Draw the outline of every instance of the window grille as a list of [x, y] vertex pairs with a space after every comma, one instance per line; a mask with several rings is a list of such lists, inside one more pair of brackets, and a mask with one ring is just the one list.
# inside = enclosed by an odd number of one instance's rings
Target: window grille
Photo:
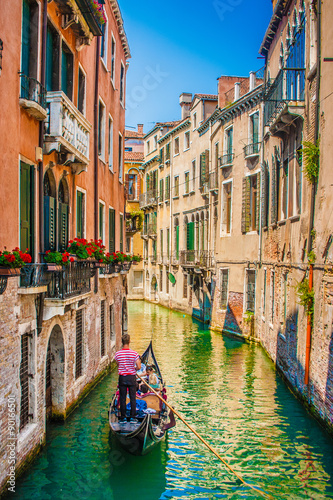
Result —
[[75, 371], [75, 375], [76, 379], [80, 377], [82, 375], [83, 361], [83, 310], [79, 310], [76, 314], [76, 350]]
[[101, 357], [104, 357], [105, 353], [105, 300], [104, 300], [102, 301], [101, 302], [101, 339], [100, 337], [101, 343]]
[[221, 309], [225, 309], [227, 308], [228, 296], [228, 285], [229, 271], [228, 269], [224, 269], [222, 270], [221, 271], [221, 277], [220, 286], [221, 292], [220, 305]]
[[29, 375], [28, 371], [29, 349], [29, 334], [25, 334], [21, 336], [21, 353], [20, 376], [21, 394], [20, 417], [20, 430], [24, 428], [28, 424], [29, 420]]
[[247, 299], [246, 310], [252, 312], [256, 311], [255, 310], [255, 271], [253, 270], [247, 270]]
[[115, 342], [116, 338], [115, 325], [114, 305], [110, 305], [110, 335], [111, 343]]

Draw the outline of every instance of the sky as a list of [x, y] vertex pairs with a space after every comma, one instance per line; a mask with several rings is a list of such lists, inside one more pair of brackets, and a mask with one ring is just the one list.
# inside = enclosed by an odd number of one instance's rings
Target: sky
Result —
[[217, 94], [217, 78], [222, 75], [248, 76], [249, 72], [259, 70], [265, 64], [258, 52], [272, 14], [272, 0], [169, 0], [161, 3], [151, 0], [119, 0], [131, 53], [127, 75], [126, 128], [136, 128], [138, 123], [143, 123], [145, 132], [149, 131], [156, 122], [178, 120], [182, 116], [178, 98], [182, 92]]

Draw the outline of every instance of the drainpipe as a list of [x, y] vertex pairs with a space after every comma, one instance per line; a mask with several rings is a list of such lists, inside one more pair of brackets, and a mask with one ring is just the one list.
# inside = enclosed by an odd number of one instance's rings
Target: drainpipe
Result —
[[[317, 143], [319, 136], [320, 91], [321, 65], [321, 1], [318, 2], [317, 23], [317, 77], [316, 100], [315, 129], [315, 140]], [[304, 380], [305, 386], [309, 384], [310, 359], [311, 349], [311, 343], [313, 327], [313, 317], [310, 310], [308, 313], [307, 322], [306, 351], [305, 358], [305, 371]], [[308, 252], [312, 251], [313, 241], [312, 232], [314, 227], [315, 201], [317, 183], [313, 183], [311, 191], [311, 196], [310, 219], [308, 239]], [[309, 270], [309, 291], [311, 292], [313, 288], [313, 275], [314, 265], [310, 263]]]
[[262, 228], [263, 194], [263, 186], [262, 181], [264, 180], [263, 171], [265, 167], [264, 162], [265, 157], [264, 154], [264, 126], [265, 128], [264, 121], [264, 103], [262, 100], [261, 107], [261, 119], [262, 123], [261, 130], [262, 130], [261, 135], [261, 146], [260, 153], [261, 175], [261, 179], [260, 200], [260, 204], [259, 227], [259, 241], [258, 256], [259, 266], [261, 269], [262, 261], [262, 232], [263, 234]]
[[[99, 67], [100, 45], [101, 41], [100, 36], [98, 36], [96, 46], [96, 56], [95, 79], [95, 87], [94, 110], [94, 237], [97, 241], [98, 237], [98, 218], [99, 214], [98, 197], [99, 168], [98, 147], [98, 121], [99, 87]], [[96, 294], [98, 290], [98, 270], [96, 270], [94, 280], [95, 288], [94, 290]]]
[[[38, 180], [39, 202], [39, 252], [41, 255], [44, 251], [44, 220], [43, 207], [44, 203], [43, 188], [43, 159], [39, 161], [38, 170]], [[41, 61], [41, 84], [45, 89], [46, 54], [47, 32], [47, 0], [44, 0], [43, 5], [43, 13], [42, 36]], [[41, 121], [39, 125], [39, 146], [43, 152], [44, 136], [44, 121]]]

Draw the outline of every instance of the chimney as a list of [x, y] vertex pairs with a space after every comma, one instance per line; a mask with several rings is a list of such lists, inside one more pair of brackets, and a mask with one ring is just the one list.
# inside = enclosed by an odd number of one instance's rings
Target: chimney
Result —
[[137, 130], [139, 134], [143, 135], [143, 126], [145, 125], [141, 124], [138, 124], [137, 126]]
[[184, 120], [184, 119], [189, 117], [190, 115], [190, 110], [192, 102], [192, 94], [190, 93], [182, 93], [180, 96], [180, 100], [179, 100], [182, 112], [181, 113], [181, 119]]
[[256, 84], [256, 73], [254, 72], [250, 72], [250, 89], [248, 90], [252, 91], [255, 88]]
[[234, 101], [237, 101], [240, 97], [240, 82], [236, 82], [234, 85]]

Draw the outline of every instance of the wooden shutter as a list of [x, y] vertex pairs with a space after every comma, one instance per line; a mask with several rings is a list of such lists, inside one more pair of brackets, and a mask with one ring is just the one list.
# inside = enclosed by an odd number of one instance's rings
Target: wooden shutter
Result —
[[115, 252], [115, 210], [111, 209], [109, 211], [109, 252], [111, 253]]
[[179, 225], [177, 225], [176, 228], [176, 260], [180, 259], [179, 258]]
[[261, 182], [260, 184], [261, 176], [259, 171], [257, 174], [257, 183], [256, 202], [256, 230], [259, 231], [259, 229], [260, 223], [259, 225], [260, 219], [260, 200], [261, 186]]
[[24, 250], [28, 248], [31, 255], [33, 256], [34, 252], [33, 240], [34, 226], [33, 208], [34, 192], [34, 186], [33, 177], [34, 170], [32, 166], [31, 166], [22, 162], [20, 164], [20, 247]]
[[55, 202], [55, 198], [48, 196], [44, 196], [44, 241], [45, 251], [49, 250], [54, 251], [56, 246], [56, 237], [55, 239], [56, 232], [55, 230], [56, 226], [56, 217]]
[[209, 150], [206, 150], [205, 153], [205, 182], [209, 183]]
[[188, 225], [188, 250], [194, 251], [194, 222], [190, 222]]
[[268, 162], [265, 162], [262, 174], [262, 224], [263, 228], [268, 226], [268, 213], [269, 207], [268, 203], [269, 195], [269, 169], [267, 163]]
[[200, 156], [200, 187], [202, 187], [204, 185], [206, 177], [206, 154], [204, 153], [203, 152]]
[[66, 251], [68, 243], [69, 238], [68, 231], [69, 207], [68, 204], [63, 203], [59, 203], [59, 250], [62, 252]]
[[76, 215], [77, 235], [78, 238], [83, 238], [83, 193], [79, 191], [77, 191], [77, 198]]
[[249, 231], [250, 225], [250, 176], [243, 178], [242, 191], [242, 220], [241, 229], [243, 234]]

